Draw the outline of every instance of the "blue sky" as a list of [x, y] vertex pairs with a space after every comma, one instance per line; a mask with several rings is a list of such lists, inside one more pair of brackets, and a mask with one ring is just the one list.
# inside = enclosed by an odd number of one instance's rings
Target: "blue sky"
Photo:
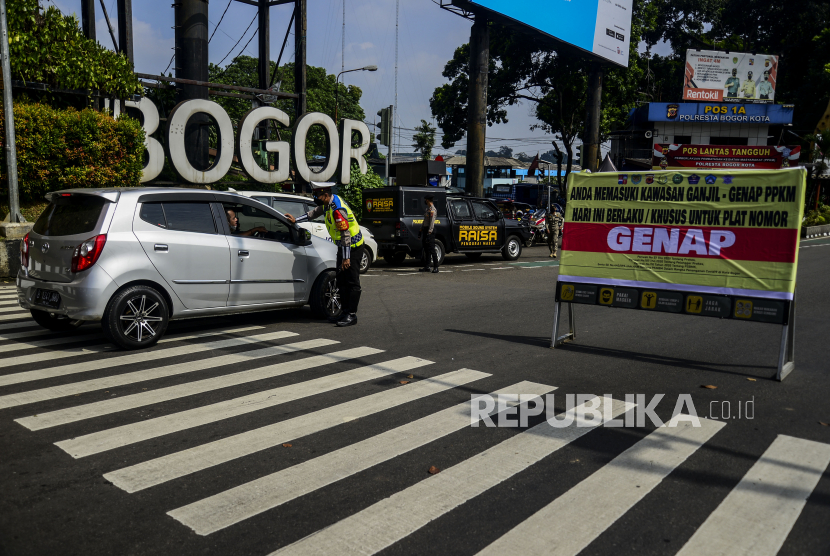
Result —
[[[400, 27], [398, 77], [398, 126], [412, 129], [423, 119], [433, 122], [428, 100], [435, 88], [447, 80], [440, 74], [457, 47], [469, 40], [471, 22], [441, 9], [431, 0], [400, 0]], [[344, 75], [347, 84], [357, 85], [363, 89], [362, 105], [370, 123], [380, 108], [394, 103], [395, 31], [395, 0], [346, 0], [346, 33], [345, 68], [349, 69], [374, 64], [380, 68], [377, 72], [357, 72]], [[174, 41], [172, 0], [133, 0], [133, 17], [136, 72], [159, 74], [169, 65]], [[343, 0], [308, 0], [308, 63], [337, 74], [341, 67], [341, 35], [343, 20]], [[505, 145], [532, 154], [549, 150], [551, 138], [540, 131], [531, 132], [528, 128], [536, 120], [530, 115], [531, 105], [523, 104], [509, 109], [509, 123], [488, 128], [488, 149]], [[256, 7], [233, 1], [209, 45], [209, 60], [216, 64], [229, 52], [256, 14]], [[291, 15], [292, 5], [271, 8], [271, 58], [276, 60]], [[104, 47], [113, 48], [100, 5], [96, 1], [96, 24], [98, 40]], [[228, 0], [210, 0], [209, 16], [211, 34], [228, 4]], [[54, 4], [66, 14], [76, 13], [80, 19], [80, 0], [40, 0], [43, 5]], [[104, 0], [112, 23], [116, 25], [116, 0]], [[411, 132], [402, 131], [400, 152], [409, 152]], [[228, 59], [238, 54], [255, 30], [256, 22]], [[256, 56], [257, 40], [253, 39], [244, 53]], [[285, 56], [293, 60], [292, 35]], [[463, 140], [450, 151], [466, 148]]]

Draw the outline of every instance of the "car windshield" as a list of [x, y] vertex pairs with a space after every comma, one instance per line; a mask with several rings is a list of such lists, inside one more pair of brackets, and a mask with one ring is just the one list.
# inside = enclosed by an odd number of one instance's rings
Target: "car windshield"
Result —
[[34, 233], [44, 236], [68, 236], [88, 233], [94, 230], [102, 212], [103, 207], [107, 202], [104, 198], [90, 195], [57, 196], [57, 193], [50, 204], [37, 220], [33, 228]]

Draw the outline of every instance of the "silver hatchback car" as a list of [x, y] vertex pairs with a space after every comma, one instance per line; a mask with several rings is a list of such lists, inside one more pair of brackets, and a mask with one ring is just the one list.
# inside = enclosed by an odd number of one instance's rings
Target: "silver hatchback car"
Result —
[[335, 279], [336, 247], [289, 222], [279, 212], [251, 199], [233, 193], [167, 188], [68, 189], [48, 195], [49, 204], [21, 245], [21, 269], [16, 279], [19, 302], [41, 326], [53, 330], [68, 330], [87, 321], [100, 321], [106, 337], [127, 350], [152, 346], [162, 337], [171, 319], [257, 311], [309, 304], [318, 317], [336, 318], [342, 311]]

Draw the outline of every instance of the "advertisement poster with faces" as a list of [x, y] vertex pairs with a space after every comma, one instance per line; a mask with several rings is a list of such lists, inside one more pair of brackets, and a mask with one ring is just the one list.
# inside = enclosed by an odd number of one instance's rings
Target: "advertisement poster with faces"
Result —
[[687, 50], [683, 95], [683, 100], [717, 102], [758, 103], [774, 103], [779, 59], [778, 55], [712, 51], [706, 50]]

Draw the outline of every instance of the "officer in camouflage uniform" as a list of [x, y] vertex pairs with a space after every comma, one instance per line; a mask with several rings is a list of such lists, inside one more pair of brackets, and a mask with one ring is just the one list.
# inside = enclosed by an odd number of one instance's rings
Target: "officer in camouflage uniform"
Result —
[[546, 222], [548, 237], [548, 245], [550, 252], [550, 258], [556, 258], [558, 250], [558, 243], [562, 228], [564, 223], [561, 215], [553, 206], [551, 210], [547, 215]]

